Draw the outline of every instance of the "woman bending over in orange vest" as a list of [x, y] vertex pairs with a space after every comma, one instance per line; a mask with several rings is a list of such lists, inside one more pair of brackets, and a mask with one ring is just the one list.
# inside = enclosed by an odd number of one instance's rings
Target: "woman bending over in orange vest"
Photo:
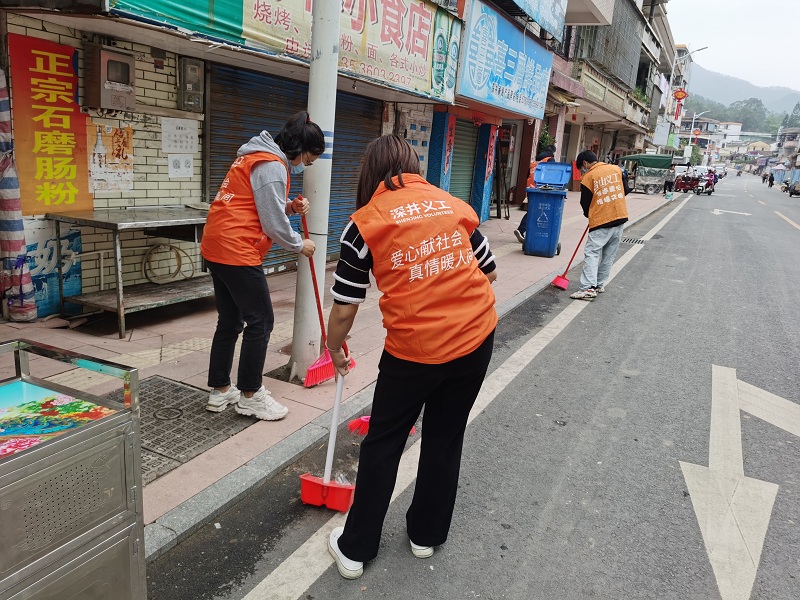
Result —
[[[274, 140], [266, 130], [239, 148], [236, 159], [227, 174], [210, 208], [201, 243], [201, 251], [213, 279], [218, 320], [211, 347], [208, 386], [212, 388], [207, 406], [208, 411], [220, 412], [233, 403], [238, 413], [266, 420], [278, 420], [287, 415], [288, 409], [273, 399], [261, 383], [268, 343], [274, 324], [274, 314], [262, 262], [274, 240], [284, 248], [311, 257], [316, 246], [292, 229], [288, 215], [308, 213], [308, 201], [299, 197], [289, 201], [290, 174], [299, 173], [314, 162], [325, 149], [324, 135], [319, 127], [311, 121], [307, 112], [300, 112], [291, 117]], [[234, 357], [234, 347], [241, 332], [242, 340], [236, 386], [231, 381], [230, 374]]]
[[377, 556], [384, 518], [389, 505], [407, 433], [424, 408], [424, 441], [417, 474], [415, 493], [407, 514], [407, 530], [413, 555], [425, 559], [447, 539], [457, 491], [463, 438], [469, 413], [481, 387], [491, 357], [497, 317], [492, 283], [496, 277], [496, 266], [486, 238], [478, 230], [479, 219], [471, 206], [427, 182], [420, 174], [419, 159], [409, 144], [399, 136], [384, 136], [370, 143], [364, 156], [357, 192], [357, 209], [343, 233], [333, 289], [334, 303], [329, 317], [327, 344], [340, 377], [348, 372], [349, 359], [341, 348], [370, 285], [370, 270], [382, 295], [379, 305], [387, 333], [374, 396], [368, 434], [361, 445], [354, 501], [344, 527], [335, 528], [329, 539], [329, 549], [343, 578], [356, 579], [363, 573], [363, 563]]

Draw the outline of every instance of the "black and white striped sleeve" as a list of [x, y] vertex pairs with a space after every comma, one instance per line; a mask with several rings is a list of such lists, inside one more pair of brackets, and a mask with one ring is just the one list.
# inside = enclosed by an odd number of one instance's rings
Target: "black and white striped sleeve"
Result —
[[373, 264], [371, 252], [354, 223], [350, 221], [342, 233], [340, 257], [334, 275], [334, 283], [331, 289], [335, 304], [359, 304], [365, 301], [367, 288], [371, 287], [369, 274]]
[[496, 265], [493, 254], [490, 249], [488, 239], [476, 228], [470, 237], [470, 240], [474, 255], [478, 263], [479, 267], [484, 274], [488, 274], [496, 269]]

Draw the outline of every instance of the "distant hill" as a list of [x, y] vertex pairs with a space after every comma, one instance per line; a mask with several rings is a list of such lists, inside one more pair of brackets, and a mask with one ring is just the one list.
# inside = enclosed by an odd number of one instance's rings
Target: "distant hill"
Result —
[[757, 86], [742, 79], [707, 70], [695, 62], [692, 66], [692, 72], [689, 90], [690, 94], [696, 94], [728, 106], [735, 101], [759, 98], [768, 110], [777, 113], [791, 113], [796, 103], [800, 102], [800, 91], [778, 86], [764, 87]]

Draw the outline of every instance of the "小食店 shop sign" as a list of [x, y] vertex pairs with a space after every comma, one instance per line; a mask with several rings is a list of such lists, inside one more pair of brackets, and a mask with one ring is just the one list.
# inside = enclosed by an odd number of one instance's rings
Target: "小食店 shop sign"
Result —
[[533, 118], [543, 118], [553, 59], [552, 53], [529, 38], [525, 37], [521, 29], [478, 0], [473, 0], [469, 13], [464, 20], [466, 33], [461, 55], [457, 94]]
[[[462, 23], [445, 9], [427, 0], [341, 0], [339, 51], [339, 70], [397, 88], [450, 102], [454, 99], [455, 77]], [[111, 5], [116, 13], [131, 13], [180, 27], [186, 30], [225, 39], [231, 42], [309, 61], [311, 54], [312, 0], [283, 0], [279, 2], [267, 0], [203, 0], [192, 4], [190, 11], [182, 0], [114, 0]]]

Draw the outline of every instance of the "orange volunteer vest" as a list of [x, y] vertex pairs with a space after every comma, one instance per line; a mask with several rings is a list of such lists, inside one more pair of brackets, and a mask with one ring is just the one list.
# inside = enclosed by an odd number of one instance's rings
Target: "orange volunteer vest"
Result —
[[589, 229], [591, 230], [607, 223], [628, 217], [623, 184], [623, 176], [620, 167], [600, 162], [598, 162], [581, 177], [581, 184], [593, 192], [592, 200], [589, 210]]
[[[238, 157], [233, 163], [211, 205], [203, 233], [200, 250], [203, 258], [216, 263], [237, 266], [260, 266], [273, 241], [263, 232], [259, 218], [250, 179], [250, 175], [254, 166], [263, 161], [280, 161], [279, 157], [266, 152], [258, 152]], [[286, 194], [288, 199], [290, 182], [287, 169], [287, 185]]]
[[403, 175], [405, 187], [391, 192], [382, 183], [367, 205], [351, 216], [373, 255], [373, 273], [382, 296], [379, 302], [386, 331], [385, 349], [397, 358], [420, 363], [441, 364], [466, 355], [475, 350], [495, 328], [498, 320], [495, 308], [495, 298], [490, 282], [479, 269], [468, 239], [480, 222], [470, 205], [429, 183], [419, 175]]
[[547, 162], [553, 160], [553, 157], [547, 157], [539, 161], [534, 161], [530, 163], [529, 170], [529, 176], [527, 180], [526, 184], [528, 188], [535, 188], [535, 184], [534, 177], [535, 169], [539, 162]]

